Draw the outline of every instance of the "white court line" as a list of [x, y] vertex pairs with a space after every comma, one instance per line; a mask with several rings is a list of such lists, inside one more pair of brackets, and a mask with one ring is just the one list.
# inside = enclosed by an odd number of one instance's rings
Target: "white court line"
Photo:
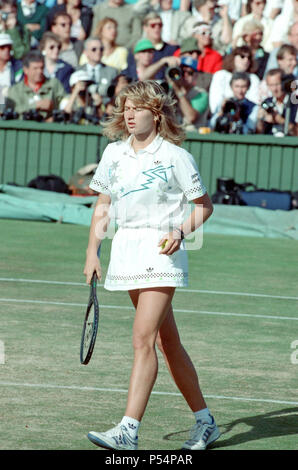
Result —
[[[0, 386], [5, 386], [18, 387], [29, 388], [52, 389], [63, 389], [67, 390], [84, 391], [93, 391], [106, 392], [123, 393], [127, 394], [129, 390], [117, 388], [106, 388], [79, 386], [69, 385], [44, 384], [22, 383], [0, 381]], [[297, 401], [278, 400], [270, 399], [259, 398], [239, 397], [231, 396], [215, 395], [211, 395], [205, 394], [204, 396], [207, 398], [228, 400], [266, 403], [277, 404], [298, 405]], [[181, 393], [169, 392], [154, 391], [150, 392], [154, 395], [175, 396], [181, 396]]]
[[[271, 315], [246, 314], [242, 313], [228, 312], [216, 312], [200, 310], [180, 309], [174, 307], [174, 312], [185, 313], [189, 313], [211, 315], [242, 317], [255, 318], [269, 319], [280, 320], [291, 320], [298, 321], [298, 317], [291, 317]], [[49, 305], [70, 306], [81, 307], [85, 308], [87, 304], [69, 302], [65, 302], [51, 301], [42, 300], [24, 299], [0, 298], [0, 302], [15, 303], [25, 303], [38, 304]], [[107, 305], [101, 304], [100, 308], [108, 309], [133, 310], [133, 307], [127, 306], [111, 305]]]
[[[298, 296], [287, 296], [263, 294], [239, 292], [221, 291], [209, 290], [189, 289], [177, 288], [176, 291], [178, 292], [201, 293], [205, 294], [218, 295], [227, 295], [256, 297], [289, 300], [298, 300]], [[48, 284], [59, 285], [63, 285], [82, 286], [87, 287], [89, 286], [85, 283], [76, 282], [60, 281], [36, 280], [31, 279], [13, 278], [0, 278], [0, 283], [1, 281], [8, 282], [12, 282], [35, 283]], [[103, 284], [98, 284], [101, 286]]]

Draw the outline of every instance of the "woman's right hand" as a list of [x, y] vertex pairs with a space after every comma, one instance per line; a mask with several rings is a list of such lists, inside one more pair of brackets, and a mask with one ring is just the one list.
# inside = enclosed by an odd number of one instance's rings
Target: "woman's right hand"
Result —
[[100, 261], [97, 255], [98, 254], [94, 255], [87, 255], [84, 270], [84, 274], [86, 277], [86, 283], [90, 285], [91, 281], [94, 272], [95, 270], [98, 280], [101, 280], [102, 276], [102, 273]]

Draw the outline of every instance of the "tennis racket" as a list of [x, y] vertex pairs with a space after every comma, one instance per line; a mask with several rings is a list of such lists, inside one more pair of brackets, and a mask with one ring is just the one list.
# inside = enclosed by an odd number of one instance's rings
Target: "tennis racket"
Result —
[[91, 358], [93, 351], [96, 339], [98, 327], [99, 315], [99, 309], [97, 295], [96, 291], [97, 287], [97, 276], [95, 271], [92, 276], [89, 299], [85, 316], [82, 334], [80, 352], [80, 360], [82, 364], [87, 365]]

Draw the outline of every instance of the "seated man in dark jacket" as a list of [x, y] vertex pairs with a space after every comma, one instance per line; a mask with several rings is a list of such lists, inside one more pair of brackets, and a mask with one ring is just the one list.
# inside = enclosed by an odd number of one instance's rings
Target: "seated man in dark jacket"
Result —
[[211, 117], [209, 126], [217, 132], [231, 134], [248, 134], [255, 133], [256, 129], [257, 121], [258, 106], [246, 98], [244, 98], [250, 86], [250, 78], [248, 74], [244, 72], [235, 72], [232, 76], [230, 84], [233, 93], [233, 97], [229, 99], [225, 99], [223, 102]]

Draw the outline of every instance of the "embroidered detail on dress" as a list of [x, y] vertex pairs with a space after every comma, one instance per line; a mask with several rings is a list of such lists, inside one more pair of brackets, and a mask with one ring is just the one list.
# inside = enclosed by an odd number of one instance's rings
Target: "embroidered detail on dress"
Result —
[[195, 187], [188, 190], [184, 191], [185, 196], [187, 197], [193, 194], [197, 194], [198, 193], [202, 195], [205, 191], [205, 187], [201, 184], [197, 185], [199, 186], [195, 186]]
[[105, 190], [109, 191], [109, 187], [107, 186], [102, 182], [98, 179], [93, 178], [92, 183], [93, 184], [100, 188], [104, 189]]
[[161, 273], [155, 273], [151, 272], [147, 274], [146, 273], [142, 274], [128, 275], [107, 275], [107, 279], [111, 281], [127, 281], [148, 280], [158, 278], [167, 279], [165, 278], [176, 279], [184, 279], [188, 277], [188, 273], [180, 273], [182, 272], [176, 273], [169, 273], [165, 272]]

